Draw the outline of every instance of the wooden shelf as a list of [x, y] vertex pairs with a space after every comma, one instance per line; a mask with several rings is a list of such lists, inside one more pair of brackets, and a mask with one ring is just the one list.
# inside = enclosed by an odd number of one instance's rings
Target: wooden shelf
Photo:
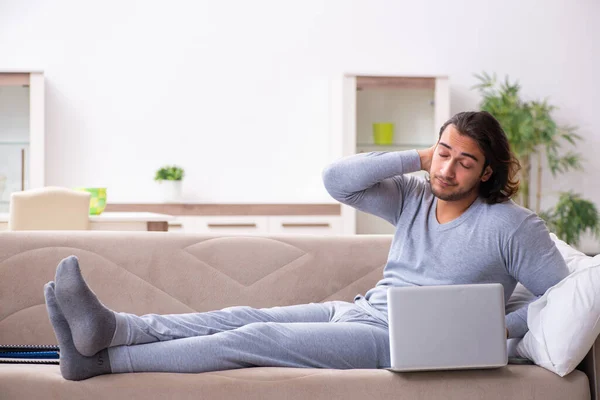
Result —
[[436, 78], [430, 77], [397, 77], [375, 76], [356, 76], [356, 84], [357, 90], [374, 89], [386, 88], [395, 89], [426, 89], [435, 90]]
[[410, 144], [408, 143], [404, 144], [400, 143], [386, 144], [362, 143], [357, 143], [356, 145], [357, 149], [372, 148], [378, 150], [406, 150], [421, 149], [428, 148], [434, 145], [436, 143], [424, 144], [425, 143], [419, 144]]
[[8, 73], [0, 72], [0, 86], [24, 86], [22, 85], [28, 86], [30, 83], [30, 77], [29, 73]]

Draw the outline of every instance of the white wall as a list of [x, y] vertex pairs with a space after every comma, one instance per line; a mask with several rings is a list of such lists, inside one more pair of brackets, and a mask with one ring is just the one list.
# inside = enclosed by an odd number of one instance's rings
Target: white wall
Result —
[[185, 190], [190, 200], [204, 202], [331, 202], [320, 181], [321, 168], [339, 153], [330, 145], [335, 116], [330, 82], [345, 72], [395, 71], [400, 74], [450, 75], [452, 113], [477, 107], [479, 96], [469, 88], [476, 82], [471, 74], [485, 70], [519, 79], [528, 98], [548, 98], [561, 109], [556, 112], [557, 121], [579, 125], [586, 144], [578, 149], [585, 156], [587, 173], [572, 173], [557, 181], [545, 180], [545, 191], [571, 188], [600, 205], [600, 186], [596, 184], [600, 161], [596, 154], [600, 140], [597, 109], [600, 104], [600, 52], [598, 47], [600, 3], [594, 0], [500, 1], [354, 1], [344, 0], [262, 1], [149, 1], [115, 0], [96, 2], [70, 0], [36, 1], [0, 1], [0, 69], [42, 69], [46, 72], [47, 184], [74, 186], [108, 185], [112, 201], [150, 201], [160, 198], [152, 175], [161, 164], [178, 163], [186, 168]]

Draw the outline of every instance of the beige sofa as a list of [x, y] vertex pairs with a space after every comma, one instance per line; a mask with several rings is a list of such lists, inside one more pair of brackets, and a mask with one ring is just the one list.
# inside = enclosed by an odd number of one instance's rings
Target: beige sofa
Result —
[[[139, 314], [152, 313], [182, 313], [211, 310], [233, 305], [248, 305], [259, 307], [323, 301], [336, 299], [349, 300], [373, 286], [381, 276], [391, 241], [391, 236], [302, 236], [222, 237], [172, 233], [126, 232], [0, 232], [0, 344], [57, 344], [47, 317], [43, 297], [43, 285], [53, 279], [57, 262], [72, 253], [79, 257], [84, 275], [92, 288], [106, 305], [116, 310]], [[596, 399], [597, 388], [595, 361], [600, 354], [598, 341], [578, 370], [563, 378], [537, 366], [513, 365], [493, 370], [447, 371], [443, 372], [393, 373], [386, 370], [347, 370], [255, 368], [195, 374], [145, 373], [105, 375], [78, 382], [63, 380], [57, 365], [0, 364], [0, 399], [139, 399], [162, 398], [193, 399], [369, 399]]]

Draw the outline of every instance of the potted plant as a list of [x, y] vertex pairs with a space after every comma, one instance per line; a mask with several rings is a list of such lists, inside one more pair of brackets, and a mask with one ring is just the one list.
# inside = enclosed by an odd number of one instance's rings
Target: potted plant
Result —
[[183, 168], [175, 165], [166, 165], [156, 171], [155, 180], [165, 187], [163, 187], [164, 200], [168, 202], [173, 202], [180, 201], [182, 196], [182, 182], [185, 172]]
[[[520, 180], [520, 195], [516, 201], [525, 207], [533, 210], [545, 220], [550, 230], [567, 243], [577, 245], [583, 233], [588, 230], [598, 237], [600, 233], [600, 224], [598, 210], [593, 202], [583, 199], [577, 194], [570, 192], [558, 192], [559, 200], [555, 207], [545, 211], [541, 210], [543, 166], [543, 157], [545, 156], [552, 176], [572, 170], [582, 170], [581, 155], [569, 150], [563, 152], [563, 145], [575, 145], [576, 141], [581, 141], [581, 137], [575, 133], [577, 128], [573, 126], [558, 126], [551, 114], [556, 108], [545, 101], [524, 101], [520, 96], [520, 86], [517, 82], [511, 83], [507, 77], [503, 83], [498, 83], [495, 75], [491, 76], [484, 72], [474, 76], [481, 82], [473, 88], [478, 89], [483, 98], [479, 108], [492, 114], [500, 123], [507, 136], [513, 150], [521, 163]], [[530, 203], [532, 193], [531, 171], [536, 166], [535, 208]]]

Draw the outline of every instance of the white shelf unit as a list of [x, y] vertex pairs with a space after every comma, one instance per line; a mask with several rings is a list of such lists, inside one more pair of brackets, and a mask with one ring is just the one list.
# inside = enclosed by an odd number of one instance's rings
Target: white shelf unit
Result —
[[[379, 151], [394, 151], [427, 148], [436, 143], [441, 125], [450, 118], [450, 104], [449, 81], [447, 76], [421, 76], [382, 74], [345, 74], [340, 88], [342, 99], [337, 110], [341, 111], [342, 117], [339, 121], [340, 135], [334, 135], [333, 141], [342, 149], [337, 156], [346, 156], [362, 152]], [[342, 220], [345, 234], [394, 234], [394, 227], [383, 219], [364, 213], [346, 205], [342, 205]], [[394, 139], [392, 145], [376, 145], [373, 139], [372, 123], [389, 122], [394, 123]]]
[[0, 212], [8, 212], [11, 192], [43, 187], [45, 183], [45, 103], [44, 73], [40, 71], [6, 70], [0, 70]]

